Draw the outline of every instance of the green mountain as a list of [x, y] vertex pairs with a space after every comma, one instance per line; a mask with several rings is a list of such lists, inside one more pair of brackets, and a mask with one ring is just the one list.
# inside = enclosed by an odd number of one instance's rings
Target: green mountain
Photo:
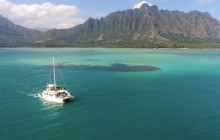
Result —
[[198, 11], [194, 11], [187, 13], [176, 11], [161, 10], [156, 6], [151, 6], [144, 4], [140, 9], [136, 9], [114, 12], [104, 18], [98, 19], [89, 18], [85, 23], [77, 26], [73, 28], [65, 30], [52, 30], [45, 33], [42, 39], [47, 40], [43, 43], [50, 45], [55, 44], [70, 46], [137, 46], [151, 46], [157, 44], [165, 45], [168, 44], [175, 44], [194, 43], [198, 44], [205, 43], [220, 43], [220, 22], [217, 20], [211, 17], [209, 13], [203, 13]]
[[33, 30], [23, 27], [19, 25], [16, 25], [10, 21], [6, 18], [2, 16], [0, 16], [0, 47], [15, 46], [24, 46], [25, 44], [29, 44], [33, 41], [37, 39], [37, 35], [38, 36], [42, 33], [39, 31]]
[[0, 46], [13, 46], [17, 47], [21, 46], [46, 47], [179, 47], [186, 45], [195, 47], [195, 44], [205, 45], [209, 44], [220, 44], [220, 22], [212, 17], [211, 17], [209, 13], [205, 13], [197, 11], [193, 11], [188, 13], [177, 11], [160, 10], [157, 6], [151, 6], [144, 4], [138, 9], [130, 9], [122, 11], [114, 12], [103, 18], [97, 19], [90, 18], [84, 23], [69, 29], [55, 29], [44, 32], [28, 29], [14, 24], [4, 17], [0, 16]]

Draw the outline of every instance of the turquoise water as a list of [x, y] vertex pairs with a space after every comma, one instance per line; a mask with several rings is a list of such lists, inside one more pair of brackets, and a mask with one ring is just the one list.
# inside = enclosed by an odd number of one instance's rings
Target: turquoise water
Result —
[[[0, 139], [3, 140], [45, 140], [67, 139], [84, 140], [88, 139], [101, 140], [131, 140], [135, 139], [142, 140], [163, 140], [167, 139], [172, 140], [185, 140], [220, 139], [220, 54], [220, 50], [197, 50], [143, 49], [0, 49], [0, 114]], [[57, 83], [61, 85], [66, 84], [69, 91], [73, 93], [75, 97], [74, 101], [66, 104], [61, 104], [49, 103], [39, 99], [35, 95], [44, 89], [48, 81], [48, 74], [52, 69], [44, 65], [51, 65], [53, 55], [57, 63], [82, 65], [93, 65], [108, 66], [115, 63], [131, 65], [148, 65], [157, 67], [161, 70], [140, 72], [101, 70], [60, 69], [62, 76], [57, 73]], [[66, 81], [63, 83], [61, 77]]]

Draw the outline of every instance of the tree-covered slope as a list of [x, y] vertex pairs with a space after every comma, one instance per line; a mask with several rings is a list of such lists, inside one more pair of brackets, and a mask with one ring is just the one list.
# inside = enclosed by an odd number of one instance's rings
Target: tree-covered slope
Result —
[[84, 23], [69, 29], [56, 29], [50, 30], [44, 33], [39, 31], [33, 30], [14, 24], [4, 17], [0, 16], [0, 46], [13, 46], [17, 47], [22, 46], [49, 47], [94, 47], [98, 46], [103, 47], [142, 47], [163, 46], [181, 44], [220, 44], [220, 22], [212, 17], [209, 13], [205, 13], [197, 11], [193, 11], [188, 13], [177, 11], [160, 10], [157, 6], [151, 6], [144, 4], [138, 9], [129, 9], [112, 13], [105, 17], [100, 19], [96, 19], [90, 18]]
[[220, 22], [215, 19], [211, 17], [209, 13], [203, 13], [198, 11], [194, 11], [187, 13], [176, 11], [161, 10], [156, 6], [149, 6], [145, 4], [139, 9], [131, 9], [123, 11], [114, 12], [104, 18], [98, 19], [89, 18], [85, 23], [77, 26], [73, 28], [66, 30], [54, 30], [48, 31], [44, 37], [48, 39], [44, 43], [52, 44], [55, 43], [74, 45], [83, 45], [87, 46], [92, 45], [100, 46], [119, 45], [141, 45], [164, 44], [187, 43], [218, 43], [220, 39]]
[[41, 34], [41, 32], [39, 31], [33, 30], [23, 27], [19, 25], [16, 25], [7, 19], [7, 18], [0, 16], [0, 46], [14, 46], [18, 45], [18, 46], [22, 44], [26, 44], [32, 42], [33, 40], [37, 40], [37, 36]]

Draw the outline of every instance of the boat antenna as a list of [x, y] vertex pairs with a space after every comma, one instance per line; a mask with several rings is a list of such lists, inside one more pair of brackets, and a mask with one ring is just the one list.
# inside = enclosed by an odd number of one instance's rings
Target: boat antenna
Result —
[[54, 83], [56, 89], [56, 85], [55, 72], [55, 61], [53, 56], [53, 65], [54, 77]]

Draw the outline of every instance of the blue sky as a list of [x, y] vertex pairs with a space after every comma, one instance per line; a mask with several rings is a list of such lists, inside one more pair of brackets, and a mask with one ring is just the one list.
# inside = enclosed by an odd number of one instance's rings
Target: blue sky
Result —
[[[84, 22], [88, 17], [99, 18], [102, 16], [105, 16], [112, 12], [120, 10], [131, 9], [135, 6], [134, 5], [144, 0], [36, 0], [38, 1], [30, 0], [0, 0], [0, 14], [8, 18], [15, 23], [31, 28], [68, 28]], [[220, 21], [220, 0], [146, 0], [147, 2], [157, 6], [161, 9], [173, 10], [177, 10], [187, 12], [194, 10], [205, 12], [209, 12], [212, 16]]]

